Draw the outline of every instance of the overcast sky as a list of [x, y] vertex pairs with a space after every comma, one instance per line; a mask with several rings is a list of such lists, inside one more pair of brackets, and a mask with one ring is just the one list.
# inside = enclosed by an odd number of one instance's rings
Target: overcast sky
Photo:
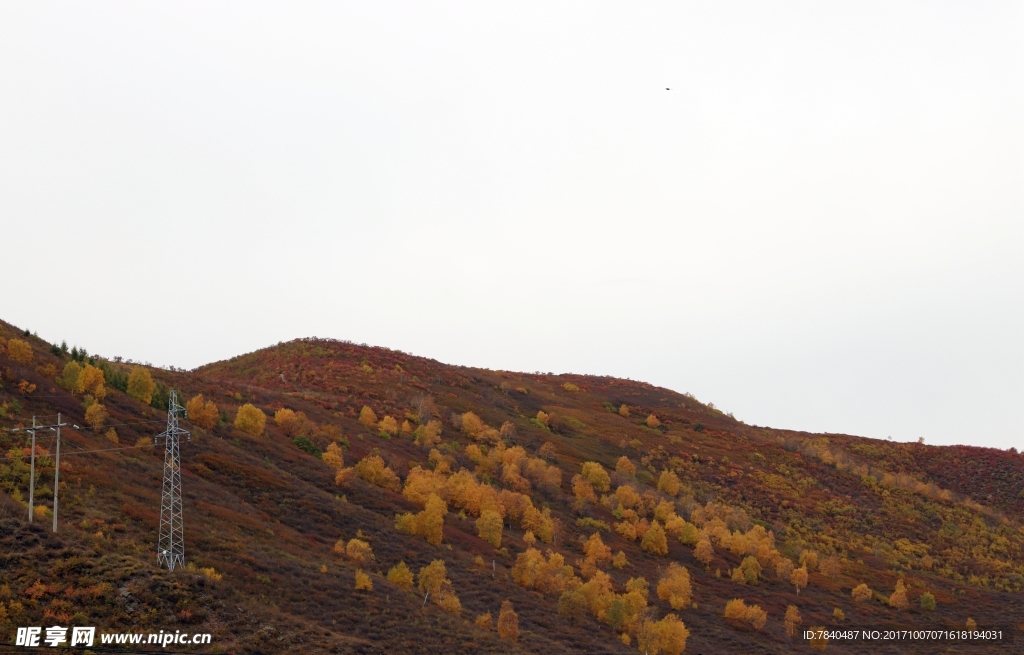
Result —
[[1022, 447], [1024, 405], [1024, 4], [1018, 2], [572, 3], [506, 3], [4, 3], [0, 8], [0, 240], [4, 245], [0, 317], [47, 339], [160, 365], [195, 366], [294, 338], [313, 335], [381, 345], [457, 364], [515, 370], [604, 374], [640, 379], [695, 395], [752, 424], [937, 443]]

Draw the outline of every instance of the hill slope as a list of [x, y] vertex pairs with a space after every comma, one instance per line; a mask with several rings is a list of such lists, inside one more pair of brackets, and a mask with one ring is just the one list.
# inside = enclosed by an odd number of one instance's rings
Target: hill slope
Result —
[[[788, 605], [798, 606], [805, 627], [962, 627], [969, 616], [980, 624], [1018, 631], [1024, 570], [1024, 535], [1017, 520], [1024, 505], [1024, 456], [990, 449], [897, 444], [843, 435], [813, 435], [745, 425], [692, 398], [639, 382], [586, 376], [530, 375], [451, 366], [386, 349], [308, 338], [187, 371], [149, 370], [157, 385], [149, 405], [126, 393], [132, 365], [91, 359], [104, 373], [106, 418], [99, 429], [65, 429], [61, 468], [61, 531], [52, 535], [48, 520], [27, 524], [25, 434], [4, 429], [0, 539], [8, 627], [58, 622], [126, 629], [181, 629], [212, 633], [215, 649], [225, 652], [417, 652], [442, 648], [454, 652], [635, 652], [644, 621], [675, 613], [690, 631], [686, 652], [786, 652], [808, 646], [788, 638], [782, 621]], [[0, 427], [13, 428], [58, 412], [84, 427], [86, 396], [61, 377], [72, 355], [1, 323]], [[155, 567], [154, 549], [163, 454], [145, 441], [163, 429], [168, 389], [189, 399], [200, 393], [218, 408], [209, 430], [192, 425], [193, 439], [182, 448], [187, 557], [195, 569], [170, 573]], [[459, 609], [434, 602], [387, 580], [385, 574], [401, 560], [415, 573], [435, 560], [443, 560]], [[447, 505], [439, 545], [396, 528], [396, 515], [421, 512], [431, 491]], [[671, 562], [687, 567], [693, 601], [675, 612], [656, 591]], [[473, 621], [489, 611], [495, 622], [506, 599], [519, 615], [517, 643]], [[766, 610], [764, 627], [723, 617], [726, 602], [735, 597]], [[233, 425], [240, 407], [250, 403], [269, 417], [263, 431], [254, 436]], [[37, 471], [37, 505], [51, 505], [53, 462], [43, 457]], [[584, 545], [594, 534], [629, 563], [587, 558]], [[499, 513], [499, 545], [481, 538], [477, 519], [485, 510]], [[374, 557], [361, 563], [344, 551], [352, 538], [368, 543]], [[810, 578], [798, 594], [786, 569], [807, 563]], [[887, 604], [899, 579], [907, 590], [908, 610]], [[878, 645], [861, 642], [828, 648], [842, 652], [878, 651]], [[900, 652], [935, 652], [935, 643], [901, 643]], [[356, 568], [368, 572], [374, 589], [354, 590]], [[850, 591], [865, 582], [875, 594], [856, 603]], [[713, 552], [704, 563], [693, 540], [706, 540]], [[32, 358], [24, 361], [12, 339], [30, 344]], [[762, 569], [748, 585], [739, 567]], [[920, 607], [925, 592], [938, 602], [934, 611]], [[320, 454], [341, 452], [344, 464]]]

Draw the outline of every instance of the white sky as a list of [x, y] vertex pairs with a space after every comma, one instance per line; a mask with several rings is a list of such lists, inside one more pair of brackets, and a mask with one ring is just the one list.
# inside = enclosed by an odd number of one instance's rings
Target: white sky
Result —
[[517, 370], [612, 374], [689, 391], [752, 424], [909, 440], [1022, 447], [1024, 396], [1024, 3], [928, 2], [483, 3], [5, 3], [0, 6], [0, 238], [4, 245], [0, 316], [13, 323], [104, 355], [191, 367], [296, 337], [317, 335], [382, 345], [452, 363]]

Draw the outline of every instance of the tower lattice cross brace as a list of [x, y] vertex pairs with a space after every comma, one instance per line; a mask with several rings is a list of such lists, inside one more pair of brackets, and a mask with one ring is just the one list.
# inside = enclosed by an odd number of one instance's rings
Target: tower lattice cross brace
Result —
[[189, 437], [189, 432], [178, 426], [179, 415], [184, 416], [185, 411], [178, 401], [177, 391], [171, 390], [169, 399], [166, 431], [156, 436], [155, 440], [164, 439], [165, 447], [161, 509], [157, 553], [158, 565], [167, 567], [170, 571], [185, 565], [183, 519], [181, 487], [179, 442], [181, 436]]

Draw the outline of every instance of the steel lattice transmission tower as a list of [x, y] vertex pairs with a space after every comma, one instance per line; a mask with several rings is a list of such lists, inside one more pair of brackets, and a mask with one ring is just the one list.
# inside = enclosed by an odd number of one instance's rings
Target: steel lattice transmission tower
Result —
[[183, 567], [185, 563], [183, 520], [180, 467], [179, 438], [183, 436], [190, 438], [189, 432], [178, 426], [179, 414], [185, 416], [185, 410], [178, 402], [177, 391], [171, 390], [169, 399], [166, 431], [156, 436], [155, 440], [165, 439], [165, 450], [161, 510], [157, 554], [158, 566], [165, 566], [172, 572], [176, 566]]

